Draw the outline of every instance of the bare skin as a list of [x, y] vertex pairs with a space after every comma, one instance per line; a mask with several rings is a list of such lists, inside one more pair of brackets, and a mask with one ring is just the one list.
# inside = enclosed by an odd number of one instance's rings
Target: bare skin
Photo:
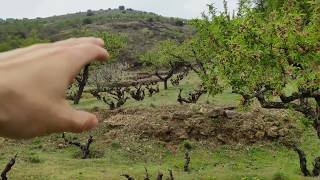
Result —
[[23, 138], [30, 138], [53, 133], [68, 132], [73, 132], [77, 133], [89, 130], [95, 127], [98, 122], [96, 116], [86, 112], [73, 109], [65, 100], [65, 93], [68, 86], [79, 72], [83, 66], [95, 60], [106, 60], [109, 56], [107, 51], [103, 48], [104, 44], [103, 40], [95, 38], [78, 38], [52, 43], [36, 45], [3, 53], [0, 54], [0, 136], [18, 139]]

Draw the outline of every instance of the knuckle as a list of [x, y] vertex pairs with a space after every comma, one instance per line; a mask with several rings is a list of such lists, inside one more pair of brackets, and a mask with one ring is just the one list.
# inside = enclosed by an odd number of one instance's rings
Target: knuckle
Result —
[[87, 43], [80, 45], [74, 48], [74, 51], [78, 53], [81, 56], [83, 56], [89, 53], [95, 53], [99, 51], [99, 50], [98, 46], [97, 46], [93, 44]]
[[92, 38], [93, 39], [91, 41], [95, 44], [101, 46], [105, 45], [104, 44], [104, 41], [102, 39], [98, 38]]

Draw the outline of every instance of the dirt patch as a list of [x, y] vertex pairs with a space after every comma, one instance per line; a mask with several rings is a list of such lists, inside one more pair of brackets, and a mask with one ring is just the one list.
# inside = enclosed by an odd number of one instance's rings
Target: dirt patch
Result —
[[113, 111], [102, 112], [98, 113], [103, 122], [100, 122], [110, 128], [105, 135], [109, 137], [117, 138], [120, 137], [124, 138], [131, 137], [154, 139], [166, 142], [179, 142], [187, 139], [196, 140], [203, 140], [218, 144], [254, 143], [260, 141], [267, 141], [278, 140], [283, 143], [288, 144], [295, 142], [302, 132], [298, 127], [295, 122], [291, 119], [286, 111], [276, 110], [256, 109], [250, 112], [239, 112], [230, 108], [219, 108], [208, 106], [193, 105], [189, 106], [175, 106], [155, 108], [139, 109], [132, 109]]

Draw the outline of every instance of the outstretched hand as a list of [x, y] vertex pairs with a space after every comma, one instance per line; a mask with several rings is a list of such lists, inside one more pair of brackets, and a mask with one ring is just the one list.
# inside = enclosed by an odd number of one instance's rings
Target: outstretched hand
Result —
[[71, 39], [54, 43], [34, 45], [30, 47], [15, 50], [3, 53], [0, 53], [0, 136], [14, 138], [30, 138], [52, 133], [67, 132], [80, 132], [92, 129], [97, 125], [97, 119], [95, 115], [82, 111], [75, 110], [66, 102], [65, 97], [66, 89], [78, 74], [83, 66], [95, 60], [106, 60], [109, 56], [107, 52], [103, 47], [105, 43], [100, 38], [85, 38]]

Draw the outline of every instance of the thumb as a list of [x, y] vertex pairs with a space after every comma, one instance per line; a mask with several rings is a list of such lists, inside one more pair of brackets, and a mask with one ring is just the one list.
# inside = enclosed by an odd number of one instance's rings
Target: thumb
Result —
[[98, 121], [95, 115], [90, 113], [73, 109], [72, 109], [70, 113], [71, 117], [70, 122], [66, 130], [71, 132], [78, 133], [90, 130], [96, 127], [98, 123]]

